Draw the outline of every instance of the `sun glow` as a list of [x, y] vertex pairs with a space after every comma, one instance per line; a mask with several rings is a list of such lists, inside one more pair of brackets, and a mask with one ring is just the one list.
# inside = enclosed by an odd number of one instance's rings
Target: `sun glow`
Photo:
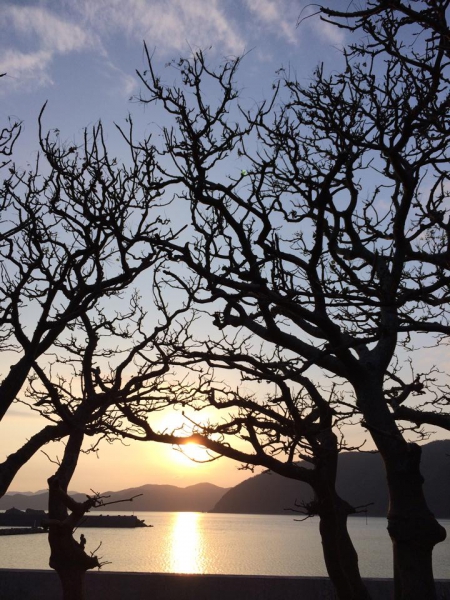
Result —
[[194, 443], [190, 442], [181, 446], [180, 446], [175, 449], [176, 453], [176, 457], [177, 461], [181, 462], [185, 466], [190, 466], [194, 467], [197, 465], [212, 461], [211, 460], [211, 456], [208, 451], [205, 447]]

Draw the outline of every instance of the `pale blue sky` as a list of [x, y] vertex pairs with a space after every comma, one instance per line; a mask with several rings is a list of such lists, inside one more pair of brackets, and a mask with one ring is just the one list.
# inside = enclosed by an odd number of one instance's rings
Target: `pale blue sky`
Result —
[[32, 159], [36, 143], [36, 123], [38, 112], [47, 99], [46, 126], [60, 129], [63, 139], [75, 141], [80, 138], [82, 128], [101, 119], [111, 131], [111, 146], [115, 143], [112, 122], [122, 123], [128, 111], [132, 112], [144, 132], [153, 115], [128, 99], [139, 92], [139, 82], [134, 70], [144, 68], [143, 39], [147, 43], [161, 69], [168, 60], [189, 54], [193, 48], [207, 49], [211, 62], [227, 56], [250, 52], [241, 69], [239, 82], [244, 98], [258, 100], [268, 95], [276, 71], [280, 66], [289, 67], [301, 78], [308, 78], [317, 61], [324, 60], [329, 64], [339, 63], [339, 50], [344, 40], [344, 33], [314, 18], [307, 19], [297, 28], [299, 15], [307, 16], [312, 10], [306, 3], [293, 0], [89, 0], [34, 1], [21, 0], [0, 4], [0, 71], [8, 74], [1, 80], [0, 97], [3, 114], [15, 116], [24, 122], [24, 132], [18, 149], [23, 159]]

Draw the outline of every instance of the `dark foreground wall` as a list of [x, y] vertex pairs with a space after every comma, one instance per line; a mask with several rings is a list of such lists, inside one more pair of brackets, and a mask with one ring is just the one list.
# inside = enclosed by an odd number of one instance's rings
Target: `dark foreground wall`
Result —
[[[193, 575], [105, 572], [89, 572], [86, 578], [86, 600], [212, 600], [290, 600], [331, 600], [335, 598], [330, 582], [325, 578], [216, 575]], [[61, 596], [57, 575], [53, 571], [37, 570], [14, 570], [0, 569], [0, 600], [60, 600]], [[366, 581], [373, 600], [392, 600], [392, 580], [371, 579]], [[439, 600], [450, 600], [450, 580], [437, 582]]]

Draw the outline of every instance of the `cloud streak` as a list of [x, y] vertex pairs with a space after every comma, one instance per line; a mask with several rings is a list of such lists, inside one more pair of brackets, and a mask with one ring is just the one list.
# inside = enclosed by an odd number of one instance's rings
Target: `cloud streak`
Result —
[[297, 45], [299, 41], [299, 37], [296, 28], [296, 13], [298, 10], [298, 5], [293, 3], [288, 0], [245, 0], [246, 5], [257, 21], [259, 25], [268, 30], [273, 34], [282, 39], [287, 43]]
[[345, 32], [332, 24], [321, 19], [318, 13], [316, 5], [311, 5], [307, 4], [301, 11], [299, 18], [300, 27], [307, 27], [320, 41], [338, 46], [343, 46], [346, 39]]
[[[294, 0], [164, 0], [61, 0], [57, 4], [51, 0], [34, 0], [35, 4], [24, 5], [21, 0], [16, 0], [0, 6], [0, 46], [0, 68], [11, 76], [18, 86], [25, 84], [48, 85], [52, 84], [52, 72], [56, 59], [82, 52], [95, 54], [106, 75], [110, 74], [123, 94], [131, 92], [134, 87], [130, 73], [125, 73], [127, 67], [120, 67], [121, 61], [113, 58], [116, 49], [127, 42], [140, 45], [144, 39], [150, 48], [156, 47], [159, 55], [172, 58], [176, 54], [186, 55], [190, 48], [211, 48], [216, 56], [239, 55], [255, 45], [261, 57], [270, 55], [277, 45], [297, 47], [302, 43], [303, 33], [296, 26], [301, 4]], [[306, 21], [309, 33], [319, 40], [340, 45], [344, 38], [340, 31], [315, 17]]]
[[94, 44], [93, 37], [88, 35], [82, 28], [57, 16], [44, 7], [31, 6], [3, 5], [0, 11], [0, 26], [3, 31], [13, 32], [15, 40], [20, 42], [22, 46], [30, 48], [27, 52], [17, 48], [11, 48], [3, 49], [0, 54], [0, 69], [8, 74], [19, 86], [32, 82], [42, 85], [48, 85], [52, 83], [50, 69], [54, 58], [58, 55], [64, 55], [92, 48]]
[[239, 32], [239, 28], [230, 16], [225, 13], [223, 3], [217, 0], [129, 0], [64, 0], [56, 5], [49, 1], [34, 5], [25, 6], [18, 1], [0, 7], [0, 27], [13, 43], [0, 48], [0, 63], [2, 70], [8, 72], [18, 86], [34, 82], [38, 85], [48, 85], [52, 83], [52, 67], [56, 58], [85, 51], [93, 51], [103, 63], [105, 71], [109, 71], [121, 80], [121, 87], [126, 94], [134, 88], [129, 77], [112, 60], [108, 49], [118, 36], [140, 44], [145, 39], [150, 47], [155, 46], [162, 55], [171, 55], [175, 52], [186, 53], [189, 47], [204, 48], [212, 46], [218, 54], [241, 54], [245, 48], [245, 42]]
[[51, 84], [51, 80], [48, 69], [52, 59], [52, 54], [44, 50], [33, 52], [24, 53], [18, 50], [7, 50], [0, 53], [0, 72], [5, 73], [17, 83], [18, 85], [19, 81], [22, 85], [31, 81], [36, 81], [41, 85]]
[[63, 54], [88, 48], [92, 45], [92, 39], [87, 32], [77, 25], [64, 20], [42, 7], [33, 7], [5, 6], [1, 13], [1, 19], [14, 28], [16, 32], [28, 37], [34, 34], [37, 39], [40, 46], [50, 51]]
[[225, 13], [222, 3], [217, 0], [151, 0], [98, 0], [94, 2], [87, 0], [79, 0], [71, 5], [92, 31], [96, 31], [101, 37], [110, 36], [119, 32], [134, 40], [141, 42], [145, 38], [150, 45], [155, 45], [164, 52], [184, 51], [188, 44], [199, 47], [214, 45], [219, 52], [241, 53], [245, 45], [236, 25], [231, 17]]

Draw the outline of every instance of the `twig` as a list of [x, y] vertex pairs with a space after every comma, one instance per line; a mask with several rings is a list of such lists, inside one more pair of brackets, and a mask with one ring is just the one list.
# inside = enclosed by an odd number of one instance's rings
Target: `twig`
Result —
[[104, 506], [118, 503], [125, 502], [132, 502], [134, 498], [136, 498], [140, 496], [143, 496], [143, 493], [139, 494], [138, 494], [130, 498], [113, 501], [100, 504], [99, 506]]

